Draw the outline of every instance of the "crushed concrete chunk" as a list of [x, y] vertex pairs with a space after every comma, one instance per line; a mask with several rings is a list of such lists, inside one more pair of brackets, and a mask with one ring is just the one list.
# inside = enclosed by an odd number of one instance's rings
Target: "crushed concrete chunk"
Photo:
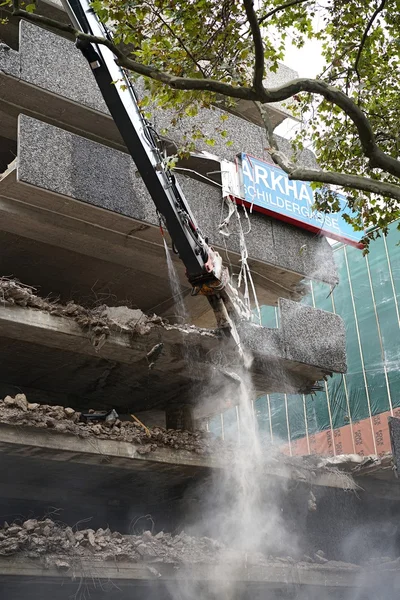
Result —
[[91, 436], [107, 439], [129, 442], [135, 445], [137, 453], [145, 455], [158, 449], [167, 447], [199, 454], [208, 455], [216, 453], [220, 456], [230, 456], [231, 448], [229, 444], [215, 438], [210, 434], [204, 431], [191, 432], [183, 430], [175, 430], [156, 427], [143, 429], [136, 421], [123, 421], [116, 419], [112, 422], [91, 420], [80, 421], [80, 413], [71, 408], [26, 403], [27, 408], [25, 411], [24, 404], [8, 395], [0, 405], [0, 423], [6, 423], [11, 425], [53, 429], [58, 432], [72, 434], [84, 438]]
[[93, 548], [96, 545], [95, 538], [93, 530], [88, 530], [88, 539], [89, 543]]
[[[310, 563], [317, 564], [320, 569], [324, 565], [333, 568], [360, 569], [355, 565], [344, 563], [337, 563], [327, 560], [322, 551], [318, 551], [313, 559], [306, 555], [300, 563], [290, 556], [268, 556], [258, 553], [244, 555], [240, 550], [233, 550], [217, 540], [206, 537], [193, 537], [183, 532], [175, 536], [170, 533], [160, 532], [154, 535], [149, 531], [138, 534], [124, 536], [119, 532], [112, 532], [108, 529], [85, 529], [73, 532], [71, 527], [60, 525], [47, 518], [43, 520], [31, 519], [25, 522], [22, 527], [14, 524], [0, 529], [0, 556], [11, 556], [22, 553], [25, 557], [41, 561], [46, 568], [55, 567], [66, 572], [82, 558], [95, 558], [99, 560], [137, 563], [157, 561], [177, 566], [196, 563], [214, 564], [219, 560], [241, 562], [245, 560], [248, 565], [263, 566], [279, 563], [309, 569]], [[150, 573], [158, 578], [159, 574], [156, 569]], [[394, 568], [393, 561], [387, 563], [388, 568]]]
[[58, 569], [64, 571], [68, 571], [71, 567], [70, 563], [64, 560], [56, 560], [55, 563], [54, 563], [57, 568]]
[[125, 306], [119, 306], [115, 307], [104, 307], [104, 313], [107, 318], [114, 324], [122, 328], [127, 330], [135, 328], [139, 325], [141, 321], [145, 324], [147, 318], [145, 314], [139, 309], [131, 309]]
[[35, 519], [31, 519], [26, 521], [23, 523], [23, 528], [29, 532], [33, 531], [37, 528], [38, 524], [38, 521]]
[[13, 398], [7, 395], [4, 399], [4, 402], [5, 406], [12, 407], [17, 407], [24, 411], [28, 411], [28, 402], [26, 398], [25, 394], [18, 394]]

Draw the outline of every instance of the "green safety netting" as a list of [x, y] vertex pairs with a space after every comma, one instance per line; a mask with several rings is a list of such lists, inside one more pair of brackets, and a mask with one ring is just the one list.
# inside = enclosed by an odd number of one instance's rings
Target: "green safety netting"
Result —
[[[309, 435], [331, 428], [335, 429], [348, 424], [350, 420], [356, 422], [381, 413], [400, 406], [400, 339], [399, 320], [400, 288], [400, 257], [399, 234], [394, 223], [386, 239], [382, 237], [371, 243], [369, 254], [365, 258], [359, 249], [338, 243], [333, 248], [340, 282], [333, 292], [327, 284], [311, 282], [312, 293], [303, 299], [303, 303], [338, 314], [343, 318], [346, 329], [348, 371], [346, 375], [334, 375], [328, 382], [325, 390], [313, 396], [274, 394], [258, 398], [254, 404], [256, 416], [263, 439], [285, 441], [294, 440], [304, 437], [307, 429]], [[223, 426], [225, 437], [237, 436], [236, 410], [231, 408], [222, 418], [219, 414], [209, 422], [210, 430], [220, 435]], [[274, 307], [261, 306], [262, 325], [268, 327], [277, 327], [277, 312]]]

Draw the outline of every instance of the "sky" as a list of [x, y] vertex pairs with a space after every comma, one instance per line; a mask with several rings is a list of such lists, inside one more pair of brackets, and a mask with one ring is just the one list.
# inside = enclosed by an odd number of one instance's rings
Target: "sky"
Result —
[[286, 54], [284, 64], [298, 72], [300, 77], [305, 77], [314, 78], [322, 70], [324, 63], [321, 53], [321, 43], [317, 40], [310, 40], [312, 41], [307, 41], [303, 48], [298, 49], [291, 44], [288, 44], [286, 48]]
[[[283, 62], [286, 66], [296, 71], [300, 77], [314, 78], [323, 70], [324, 64], [324, 60], [322, 56], [322, 45], [320, 41], [314, 39], [306, 41], [304, 45], [300, 50], [291, 44], [290, 40], [287, 41], [285, 51], [285, 58]], [[275, 129], [275, 133], [289, 139], [293, 133], [294, 122], [290, 119], [286, 119], [282, 124]], [[317, 29], [324, 25], [320, 15], [316, 15], [314, 19], [314, 26]]]
[[[299, 77], [304, 77], [313, 78], [323, 70], [324, 62], [321, 52], [321, 43], [317, 40], [306, 41], [304, 48], [298, 49], [289, 43], [286, 47], [286, 54], [284, 64], [298, 73]], [[275, 132], [283, 137], [290, 138], [293, 133], [294, 121], [290, 119], [286, 119], [283, 123], [276, 128]], [[337, 242], [328, 236], [327, 239], [331, 246]]]
[[[285, 60], [282, 62], [287, 66], [296, 71], [300, 77], [314, 78], [323, 70], [324, 62], [321, 52], [321, 45], [319, 41], [314, 40], [306, 42], [303, 48], [298, 49], [291, 44], [287, 44]], [[275, 133], [283, 137], [288, 138], [292, 137], [295, 124], [295, 120], [287, 119], [275, 129]]]

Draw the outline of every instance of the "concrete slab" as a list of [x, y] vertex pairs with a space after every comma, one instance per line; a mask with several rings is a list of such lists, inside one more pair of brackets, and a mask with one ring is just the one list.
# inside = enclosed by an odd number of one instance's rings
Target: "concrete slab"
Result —
[[[17, 178], [13, 184], [12, 171], [1, 181], [0, 194], [68, 215], [89, 219], [103, 225], [107, 218], [113, 218], [113, 229], [119, 221], [117, 214], [136, 220], [143, 226], [157, 227], [158, 223], [153, 205], [130, 157], [125, 154], [22, 115], [19, 124], [19, 144]], [[304, 231], [285, 226], [263, 215], [252, 215], [252, 231], [248, 238], [251, 265], [260, 276], [260, 280], [265, 277], [264, 289], [268, 289], [269, 281], [281, 285], [283, 297], [287, 296], [285, 288], [293, 292], [303, 277], [313, 276], [314, 269], [303, 256], [306, 248], [306, 255], [317, 254], [321, 267], [318, 276], [328, 282], [336, 282], [336, 270], [331, 249], [325, 238], [319, 238]], [[180, 182], [203, 231], [207, 232], [213, 244], [225, 251], [225, 241], [232, 254], [238, 253], [237, 235], [226, 240], [218, 233], [218, 224], [225, 213], [219, 189], [180, 175]], [[88, 205], [106, 210], [113, 215], [90, 211]], [[24, 186], [30, 185], [29, 193]], [[33, 188], [38, 188], [36, 195]], [[146, 227], [146, 235], [150, 234]]]
[[[88, 66], [70, 42], [31, 24], [21, 22], [20, 75], [14, 70], [9, 72], [8, 59], [4, 59], [5, 66], [1, 94], [3, 104], [0, 108], [15, 117], [21, 111], [54, 124], [59, 123], [64, 128], [122, 149], [121, 138], [108, 114]], [[221, 157], [232, 158], [235, 152], [245, 150], [254, 155], [263, 157], [265, 153], [262, 129], [236, 117], [231, 117], [226, 125], [236, 146], [228, 151], [222, 139], [217, 144], [217, 151]], [[318, 239], [305, 232], [300, 232], [298, 243], [293, 244], [292, 262], [282, 266], [287, 270], [298, 271], [299, 258], [302, 264], [301, 273], [308, 276], [307, 258], [302, 255], [305, 247], [317, 246], [321, 252], [317, 263], [324, 266], [317, 275], [330, 282], [336, 279], [336, 273], [329, 246], [325, 239]], [[258, 232], [260, 228], [259, 223], [263, 223], [265, 228], [268, 221], [265, 217], [254, 217], [253, 234], [254, 258], [269, 261], [271, 242]], [[198, 207], [202, 206], [203, 199], [215, 195], [210, 186], [192, 187], [190, 191], [194, 198], [199, 197]], [[214, 226], [220, 215], [220, 198], [217, 207], [215, 202], [202, 209], [203, 217], [207, 213]], [[218, 109], [207, 113], [207, 119], [199, 117], [210, 128], [210, 135], [214, 134], [219, 118]], [[287, 247], [287, 236], [281, 236], [282, 224], [276, 226], [276, 246]], [[183, 131], [179, 129], [171, 135], [171, 139], [178, 143]], [[85, 155], [84, 168], [95, 158], [95, 153]], [[272, 253], [273, 264], [279, 261], [275, 249]], [[164, 123], [166, 116], [161, 110], [158, 120]], [[221, 243], [222, 239], [213, 238], [214, 243]], [[22, 85], [28, 85], [30, 89], [22, 89]], [[118, 212], [123, 212], [123, 206], [119, 206]], [[259, 256], [260, 249], [264, 249], [264, 254]], [[191, 208], [196, 209], [194, 199]], [[69, 72], [68, 79], [62, 75]], [[148, 197], [146, 192], [145, 197], [148, 205]], [[312, 267], [312, 273], [318, 272]], [[73, 160], [69, 166], [74, 166]], [[116, 210], [115, 204], [111, 209]]]
[[336, 372], [346, 372], [346, 332], [343, 320], [338, 316], [319, 309], [280, 299], [279, 304], [281, 319], [281, 324], [287, 359], [298, 360], [307, 364], [318, 365]]
[[[171, 295], [164, 248], [153, 206], [141, 181], [135, 177], [135, 168], [128, 156], [88, 141], [24, 116], [21, 120], [19, 164], [13, 163], [0, 180], [0, 248], [4, 273], [11, 273], [31, 285], [41, 287], [45, 294], [52, 293], [68, 300], [67, 292], [79, 301], [93, 297], [93, 290], [114, 296], [117, 300], [130, 301], [144, 309], [170, 316], [174, 314], [174, 300]], [[260, 303], [276, 304], [279, 297], [299, 300], [306, 290], [302, 281], [308, 270], [301, 251], [304, 234], [297, 234], [292, 240], [290, 231], [259, 215], [254, 215], [252, 235], [248, 237], [250, 254], [259, 258], [249, 259]], [[239, 264], [237, 237], [232, 236], [231, 250], [227, 257], [217, 228], [221, 215], [221, 200], [218, 190], [202, 183], [183, 177], [180, 181], [199, 221], [236, 272]], [[214, 327], [215, 319], [206, 298], [190, 297], [190, 290], [181, 261], [173, 255], [191, 322], [204, 327]], [[281, 268], [282, 254], [276, 251], [284, 242], [291, 250], [292, 270]], [[53, 262], [63, 267], [64, 277], [48, 277]], [[309, 248], [310, 255], [322, 249], [315, 237]], [[330, 248], [323, 245], [328, 251], [328, 259], [333, 260]], [[52, 151], [55, 139], [60, 145]], [[325, 276], [331, 274], [328, 262]], [[35, 160], [40, 152], [44, 161]], [[111, 169], [104, 169], [103, 159]], [[21, 259], [16, 251], [17, 244], [20, 249]], [[301, 261], [296, 265], [296, 252]], [[11, 147], [7, 156], [14, 156]], [[76, 138], [79, 142], [78, 146], [73, 145]]]
[[[94, 79], [85, 61], [75, 47], [72, 41], [25, 21], [20, 21], [19, 48], [21, 56], [21, 79], [60, 95], [78, 102], [84, 106], [93, 107], [106, 114], [108, 113], [101, 96], [95, 86]], [[233, 112], [240, 116], [232, 116], [231, 121], [233, 125], [252, 121], [257, 124], [256, 129], [260, 131], [262, 124], [260, 117], [252, 102], [240, 101]], [[288, 113], [281, 105], [271, 105], [270, 112], [274, 125], [278, 125], [287, 117]], [[66, 15], [50, 4], [40, 2], [39, 10], [42, 14], [53, 12], [51, 16], [65, 21]], [[14, 21], [7, 28], [3, 28], [7, 40], [12, 39], [12, 43], [16, 47], [16, 29]], [[172, 138], [176, 140], [180, 138], [185, 125], [184, 122], [177, 127], [172, 127]], [[215, 117], [209, 116], [211, 111], [201, 110], [200, 118], [203, 123]], [[290, 78], [294, 73], [282, 67], [280, 80]], [[62, 82], [62, 75], [65, 71], [69, 73], [68, 84], [66, 79]], [[164, 120], [163, 114], [168, 113], [156, 109], [157, 114]], [[37, 78], [31, 79], [38, 65]], [[215, 116], [216, 124], [221, 125], [219, 117]], [[208, 127], [209, 131], [215, 133], [210, 122]], [[71, 60], [75, 68], [71, 70]], [[227, 152], [227, 147], [223, 143], [223, 147]], [[12, 29], [12, 35], [7, 31]], [[217, 108], [215, 114], [220, 112]], [[230, 124], [225, 124], [230, 129]]]
[[[42, 561], [24, 558], [0, 558], [0, 576], [11, 576], [39, 578], [47, 579], [56, 578], [60, 581], [72, 578], [77, 579], [82, 578], [116, 581], [125, 581], [145, 580], [150, 581], [161, 580], [174, 582], [182, 580], [208, 582], [218, 582], [221, 577], [221, 565], [200, 564], [182, 565], [131, 563], [121, 561], [116, 564], [94, 559], [80, 559], [68, 572], [49, 566], [47, 569]], [[321, 588], [359, 588], [359, 576], [363, 574], [361, 569], [354, 566], [335, 566], [309, 565], [305, 563], [293, 564], [269, 563], [259, 566], [254, 566], [243, 564], [232, 565], [227, 580], [242, 582], [253, 582], [262, 583], [265, 589], [275, 589], [282, 590], [295, 589], [299, 590], [304, 586], [317, 590]], [[396, 590], [399, 586], [400, 572], [396, 576]]]
[[[27, 386], [23, 390], [36, 398], [40, 391], [57, 394], [61, 381], [76, 372], [67, 389], [77, 404], [79, 396], [87, 402], [93, 396], [119, 410], [127, 404], [137, 410], [146, 410], [157, 407], [164, 408], [174, 399], [180, 403], [195, 404], [198, 418], [218, 411], [217, 405], [223, 406], [227, 395], [236, 396], [237, 381], [228, 374], [237, 370], [240, 374], [240, 359], [231, 340], [227, 340], [218, 332], [194, 327], [170, 325], [158, 317], [147, 317], [140, 311], [127, 308], [99, 308], [93, 312], [76, 305], [64, 305], [43, 300], [18, 283], [4, 279], [1, 283], [3, 304], [0, 308], [0, 333], [3, 339], [0, 352], [4, 358], [1, 365], [2, 381], [0, 386], [6, 395], [13, 392], [6, 385]], [[312, 352], [308, 352], [307, 360], [314, 359], [314, 365], [301, 358], [301, 343], [296, 337], [298, 332], [287, 327], [279, 330], [243, 323], [239, 331], [245, 348], [250, 350], [254, 358], [251, 369], [255, 389], [265, 393], [277, 391], [308, 393], [315, 387], [315, 383], [336, 368], [343, 369], [344, 338], [339, 345], [337, 363], [331, 358], [328, 369], [322, 363], [331, 331], [339, 328], [338, 317], [329, 313], [322, 313], [326, 328], [319, 338], [313, 340]], [[290, 323], [293, 314], [303, 315], [303, 307], [287, 301], [281, 305], [281, 322]], [[160, 343], [164, 344], [161, 353], [150, 370], [147, 354]], [[120, 324], [117, 312], [123, 310], [125, 323]], [[315, 312], [317, 320], [322, 318], [319, 310]], [[164, 380], [164, 374], [168, 372], [168, 384]], [[295, 361], [289, 353], [297, 354]], [[26, 360], [27, 370], [21, 367]]]
[[285, 356], [287, 360], [297, 361], [302, 364], [302, 369], [307, 369], [307, 364], [335, 372], [346, 372], [346, 361], [345, 328], [342, 319], [336, 315], [291, 301], [280, 299], [279, 306], [281, 329], [271, 330], [253, 325], [249, 327], [247, 323], [241, 324], [239, 331], [245, 345], [255, 352], [255, 355], [262, 354], [269, 355], [272, 360], [274, 356]]
[[[120, 441], [104, 439], [97, 437], [80, 438], [72, 434], [40, 429], [33, 427], [16, 427], [0, 422], [0, 454], [5, 461], [9, 457], [17, 457], [20, 462], [24, 460], [27, 467], [34, 470], [41, 460], [43, 465], [49, 463], [67, 463], [75, 466], [76, 479], [80, 479], [78, 472], [84, 470], [84, 465], [102, 467], [105, 481], [113, 477], [112, 472], [116, 473], [126, 469], [129, 473], [146, 472], [149, 478], [168, 474], [172, 485], [205, 475], [210, 475], [211, 470], [225, 468], [229, 462], [229, 451], [224, 458], [222, 451], [215, 455], [200, 455], [187, 451], [168, 448], [160, 448], [145, 454], [139, 453], [140, 447], [134, 444]], [[288, 479], [322, 487], [352, 490], [359, 490], [358, 486], [349, 475], [346, 479], [336, 469], [330, 468], [313, 469], [300, 461], [293, 461], [283, 455], [269, 460], [267, 454], [264, 469], [266, 478]]]
[[6, 75], [10, 75], [16, 78], [20, 78], [20, 56], [18, 52], [9, 47], [4, 44], [0, 45], [0, 71]]

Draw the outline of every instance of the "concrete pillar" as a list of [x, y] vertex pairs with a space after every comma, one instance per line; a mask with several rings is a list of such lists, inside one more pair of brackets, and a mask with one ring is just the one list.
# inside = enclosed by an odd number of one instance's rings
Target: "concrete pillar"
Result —
[[195, 425], [193, 414], [193, 409], [191, 405], [187, 404], [174, 404], [166, 408], [166, 425], [167, 429], [182, 429], [190, 431], [194, 431]]

